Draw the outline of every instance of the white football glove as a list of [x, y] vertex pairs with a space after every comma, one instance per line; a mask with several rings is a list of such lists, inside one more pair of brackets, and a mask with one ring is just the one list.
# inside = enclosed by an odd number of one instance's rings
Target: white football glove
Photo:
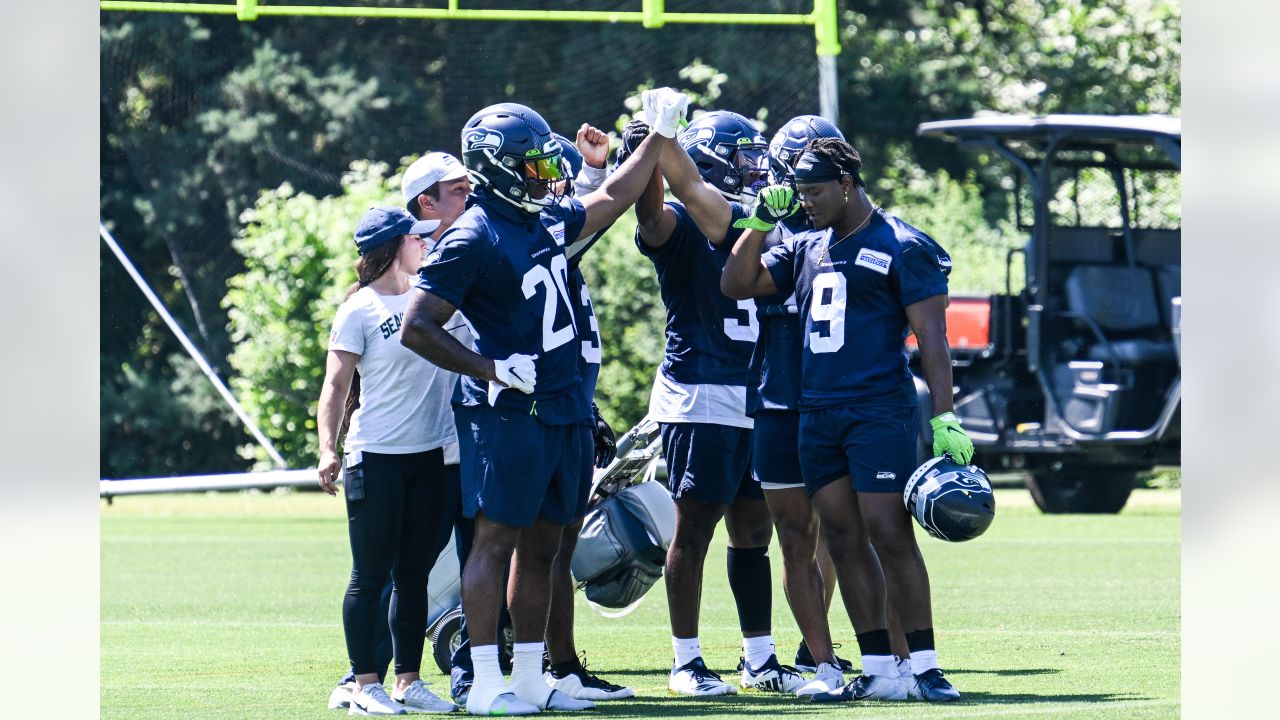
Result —
[[489, 389], [489, 401], [491, 406], [495, 401], [498, 393], [506, 386], [531, 395], [534, 391], [536, 382], [535, 355], [512, 354], [508, 359], [494, 359], [495, 374], [500, 384], [491, 382]]
[[670, 88], [664, 87], [642, 92], [642, 108], [640, 116], [655, 132], [672, 139], [680, 130], [680, 123], [689, 104], [689, 96]]

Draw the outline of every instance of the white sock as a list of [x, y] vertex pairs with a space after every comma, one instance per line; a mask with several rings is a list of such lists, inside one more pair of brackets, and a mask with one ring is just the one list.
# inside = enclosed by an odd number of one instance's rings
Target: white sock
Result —
[[910, 653], [911, 670], [914, 675], [919, 675], [931, 669], [939, 668], [936, 650], [922, 650]]
[[680, 638], [672, 637], [672, 643], [675, 656], [675, 664], [677, 668], [685, 665], [702, 655], [699, 639], [697, 637], [689, 638]]
[[898, 674], [902, 677], [911, 677], [914, 675], [911, 664], [910, 658], [896, 658], [895, 655]]
[[748, 665], [753, 668], [758, 668], [766, 662], [776, 652], [771, 634], [759, 637], [743, 638], [744, 657]]
[[508, 691], [498, 660], [498, 645], [475, 646], [470, 649], [474, 672], [473, 684], [468, 699], [468, 705], [487, 709], [497, 696]]
[[899, 676], [896, 662], [893, 655], [862, 655], [862, 674], [867, 675], [895, 678]]
[[545, 708], [551, 689], [543, 679], [542, 662], [545, 647], [543, 642], [515, 643], [513, 647], [513, 662], [510, 688], [521, 699], [540, 708]]

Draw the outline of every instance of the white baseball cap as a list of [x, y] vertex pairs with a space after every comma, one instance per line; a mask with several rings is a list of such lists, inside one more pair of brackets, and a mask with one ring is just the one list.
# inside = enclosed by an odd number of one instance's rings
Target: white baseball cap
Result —
[[411, 164], [405, 171], [402, 178], [402, 192], [405, 202], [409, 203], [438, 182], [454, 180], [466, 177], [467, 172], [457, 158], [445, 152], [429, 152]]

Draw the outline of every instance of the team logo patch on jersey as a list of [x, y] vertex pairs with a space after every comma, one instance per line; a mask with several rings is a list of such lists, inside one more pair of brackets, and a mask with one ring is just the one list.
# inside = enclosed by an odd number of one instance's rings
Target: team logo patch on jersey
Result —
[[876, 474], [876, 480], [895, 480], [897, 475], [893, 472], [885, 471], [881, 471]]
[[560, 222], [547, 226], [547, 229], [558, 246], [563, 246], [565, 243], [565, 222]]
[[503, 135], [498, 131], [486, 129], [480, 129], [468, 134], [463, 140], [464, 149], [468, 151], [473, 150], [486, 150], [497, 151], [501, 146], [504, 141]]
[[862, 248], [859, 252], [854, 265], [865, 267], [881, 274], [886, 275], [889, 273], [889, 269], [892, 259], [891, 255], [866, 248]]

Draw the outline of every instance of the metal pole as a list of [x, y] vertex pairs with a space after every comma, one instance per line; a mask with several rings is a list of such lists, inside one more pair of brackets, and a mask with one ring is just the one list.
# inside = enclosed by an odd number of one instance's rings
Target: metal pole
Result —
[[838, 10], [836, 0], [815, 0], [813, 13], [815, 32], [817, 42], [816, 51], [819, 63], [819, 92], [820, 114], [828, 119], [834, 124], [839, 125], [838, 108], [838, 85], [836, 73], [836, 59], [841, 50], [839, 42]]
[[215, 372], [137, 270], [100, 220], [100, 236], [109, 247], [154, 308], [190, 355], [254, 437], [280, 468], [287, 468], [287, 464], [267, 438], [243, 409], [236, 399]]

